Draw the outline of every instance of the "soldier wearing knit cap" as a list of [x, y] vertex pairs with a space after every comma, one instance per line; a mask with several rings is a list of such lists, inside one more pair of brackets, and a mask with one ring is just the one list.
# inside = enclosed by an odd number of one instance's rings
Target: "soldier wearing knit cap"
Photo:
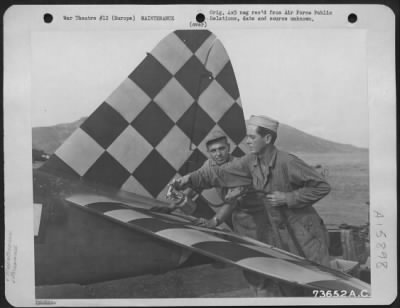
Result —
[[[205, 143], [209, 157], [204, 163], [200, 169], [202, 170], [206, 170], [215, 166], [219, 166], [236, 159], [230, 152], [230, 145], [226, 134], [219, 130], [215, 130], [208, 135], [205, 139]], [[234, 203], [228, 202], [226, 196], [232, 195], [232, 189], [217, 187], [215, 189], [218, 196], [221, 201], [219, 210], [216, 213], [211, 219], [202, 218], [198, 218], [196, 225], [208, 227], [215, 227], [224, 222], [231, 214], [235, 205]], [[168, 207], [164, 206], [155, 206], [150, 210], [168, 213], [178, 209], [187, 214], [193, 214], [197, 207], [197, 203], [193, 200], [199, 192], [199, 190], [195, 191], [189, 189], [185, 191], [186, 197], [171, 203]]]
[[[232, 162], [206, 170], [198, 170], [178, 179], [178, 186], [184, 187], [189, 186], [196, 189], [214, 187], [234, 187], [251, 184], [256, 190], [264, 192], [263, 202], [267, 218], [264, 224], [259, 224], [254, 231], [246, 225], [239, 233], [246, 235], [250, 231], [255, 234], [257, 239], [306, 258], [322, 265], [329, 266], [328, 241], [328, 233], [322, 220], [313, 206], [318, 201], [327, 195], [330, 191], [330, 186], [319, 173], [296, 156], [277, 149], [274, 144], [277, 137], [279, 123], [275, 120], [265, 116], [252, 116], [247, 122], [247, 143], [250, 149], [250, 153]], [[249, 275], [248, 280], [256, 296], [302, 296], [302, 290], [255, 275]]]

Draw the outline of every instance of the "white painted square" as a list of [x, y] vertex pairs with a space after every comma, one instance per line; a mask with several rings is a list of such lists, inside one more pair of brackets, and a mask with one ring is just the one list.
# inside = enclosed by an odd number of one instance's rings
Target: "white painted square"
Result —
[[144, 162], [143, 161], [152, 150], [153, 148], [132, 126], [128, 125], [127, 127], [116, 139], [109, 147], [106, 151], [109, 153], [123, 166], [130, 172], [132, 173], [140, 163]]
[[115, 210], [109, 211], [104, 213], [105, 216], [108, 216], [120, 221], [125, 222], [125, 223], [133, 220], [147, 218], [152, 218], [152, 217], [136, 211], [135, 210], [127, 209], [117, 209], [119, 210]]
[[129, 192], [134, 193], [138, 195], [148, 197], [153, 198], [151, 194], [132, 176], [130, 176], [125, 182], [121, 188], [123, 190]]
[[204, 91], [200, 96], [198, 101], [200, 106], [208, 113], [215, 122], [218, 122], [222, 117], [235, 102], [232, 98], [219, 83], [214, 79], [209, 86]]
[[236, 102], [242, 109], [242, 104], [241, 99], [239, 96], [236, 100]]
[[242, 142], [238, 145], [241, 150], [245, 153], [246, 153], [246, 154], [250, 152], [249, 146], [248, 146], [246, 142], [247, 138], [248, 137], [245, 137]]
[[210, 43], [207, 39], [203, 44], [196, 53], [196, 55], [203, 64], [205, 65], [206, 69], [212, 73], [215, 78], [224, 67], [229, 60], [227, 53], [220, 40], [218, 39], [213, 41]]
[[191, 246], [203, 242], [225, 242], [227, 241], [212, 235], [207, 234], [197, 230], [189, 229], [183, 227], [181, 228], [167, 229], [155, 233], [165, 238], [187, 246]]
[[186, 110], [191, 106], [194, 101], [192, 97], [181, 85], [175, 78], [171, 78], [171, 79], [166, 85], [158, 94], [154, 99], [154, 101], [168, 115], [174, 122], [178, 121]]
[[55, 153], [61, 159], [81, 176], [83, 176], [86, 172], [94, 163], [100, 156], [105, 150], [85, 132], [80, 128], [78, 128], [62, 145]]
[[316, 270], [315, 271], [304, 266], [299, 265], [282, 259], [278, 259], [273, 257], [250, 257], [238, 261], [237, 264], [244, 267], [254, 271], [267, 274], [273, 277], [278, 277], [287, 281], [291, 281], [296, 282], [300, 284], [306, 284], [318, 281], [329, 280], [334, 280], [337, 278], [329, 273]]
[[156, 148], [159, 153], [177, 170], [186, 162], [187, 158], [191, 155], [192, 151], [190, 149], [191, 141], [182, 131], [179, 127], [175, 125], [158, 145]]
[[195, 54], [196, 56], [203, 65], [206, 64], [206, 61], [209, 56], [210, 51], [214, 43], [218, 40], [214, 34], [211, 34], [203, 43], [197, 50]]
[[165, 38], [150, 52], [171, 74], [175, 74], [186, 62], [193, 54], [183, 42], [174, 34], [176, 33], [172, 33]]
[[128, 122], [132, 122], [136, 116], [140, 113], [151, 100], [143, 90], [133, 82], [129, 77], [106, 99], [106, 102], [119, 112]]
[[104, 196], [92, 194], [75, 194], [71, 196], [66, 198], [65, 200], [76, 204], [82, 206], [86, 206], [90, 204], [107, 202], [110, 203], [119, 203], [121, 202]]

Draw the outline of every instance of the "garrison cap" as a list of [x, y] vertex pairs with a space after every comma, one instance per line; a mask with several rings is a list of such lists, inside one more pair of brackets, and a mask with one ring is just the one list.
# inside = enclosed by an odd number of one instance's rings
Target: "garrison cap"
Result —
[[227, 135], [221, 131], [220, 130], [216, 130], [209, 134], [206, 139], [206, 146], [207, 146], [214, 141], [224, 138], [227, 140]]
[[247, 124], [249, 124], [262, 127], [277, 133], [279, 122], [273, 119], [266, 116], [258, 116], [252, 115], [248, 121], [247, 120]]

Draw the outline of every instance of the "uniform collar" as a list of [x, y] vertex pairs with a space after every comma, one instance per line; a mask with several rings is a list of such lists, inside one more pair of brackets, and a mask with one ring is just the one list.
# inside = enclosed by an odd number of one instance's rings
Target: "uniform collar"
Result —
[[261, 153], [259, 153], [255, 155], [254, 165], [255, 167], [258, 163], [258, 161], [263, 161], [267, 163], [268, 161], [268, 167], [272, 168], [275, 164], [277, 155], [277, 150], [275, 146], [273, 145], [269, 147], [268, 147]]

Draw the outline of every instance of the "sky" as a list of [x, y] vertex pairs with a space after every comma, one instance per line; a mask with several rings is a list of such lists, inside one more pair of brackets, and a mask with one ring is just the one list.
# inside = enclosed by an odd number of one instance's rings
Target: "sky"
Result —
[[[364, 30], [334, 29], [262, 29], [242, 30], [213, 30], [224, 45], [232, 62], [239, 88], [243, 108], [246, 119], [253, 114], [263, 114], [308, 133], [329, 140], [368, 148], [368, 115], [366, 34]], [[81, 117], [90, 115], [133, 70], [169, 31], [164, 30], [102, 31], [36, 32], [32, 34], [32, 100], [31, 104], [32, 126], [47, 126], [75, 121]]]

